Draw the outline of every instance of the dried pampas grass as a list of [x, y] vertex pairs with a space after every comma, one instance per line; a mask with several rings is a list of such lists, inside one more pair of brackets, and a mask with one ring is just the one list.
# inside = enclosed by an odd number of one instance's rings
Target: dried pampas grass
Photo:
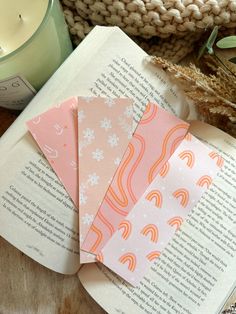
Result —
[[188, 97], [193, 101], [200, 116], [204, 121], [217, 127], [235, 137], [236, 137], [236, 83], [235, 68], [231, 66], [230, 62], [224, 62], [227, 68], [225, 69], [219, 65], [219, 61], [208, 55], [205, 60], [205, 64], [214, 74], [207, 75], [201, 72], [202, 71], [193, 64], [189, 66], [183, 66], [174, 64], [160, 57], [151, 57], [151, 62], [160, 68], [162, 68], [184, 91], [187, 97]]

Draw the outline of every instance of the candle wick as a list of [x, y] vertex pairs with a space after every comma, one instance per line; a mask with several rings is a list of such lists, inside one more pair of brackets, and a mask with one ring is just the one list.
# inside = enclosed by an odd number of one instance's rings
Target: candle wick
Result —
[[20, 13], [19, 16], [20, 20], [22, 17]]

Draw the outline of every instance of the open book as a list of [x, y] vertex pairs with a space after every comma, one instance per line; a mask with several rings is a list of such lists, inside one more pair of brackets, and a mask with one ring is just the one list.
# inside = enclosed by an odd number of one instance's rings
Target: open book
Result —
[[109, 313], [218, 313], [235, 286], [236, 263], [235, 218], [235, 174], [236, 140], [217, 129], [197, 121], [191, 122], [191, 132], [221, 153], [225, 160], [225, 165], [212, 186], [204, 195], [151, 270], [137, 288], [132, 288], [106, 268], [97, 263], [80, 267], [79, 263], [78, 228], [78, 212], [56, 176], [27, 131], [25, 122], [57, 103], [73, 95], [103, 95], [111, 97], [127, 96], [134, 99], [134, 124], [137, 124], [148, 100], [157, 102], [159, 105], [185, 120], [189, 118], [189, 107], [181, 93], [169, 81], [163, 72], [144, 62], [146, 54], [121, 31], [117, 28], [96, 27], [58, 70], [35, 97], [21, 115], [0, 140], [1, 159], [0, 164], [1, 173], [0, 180], [0, 235], [34, 260], [55, 271], [65, 274], [72, 274], [77, 272], [81, 282], [94, 299]]

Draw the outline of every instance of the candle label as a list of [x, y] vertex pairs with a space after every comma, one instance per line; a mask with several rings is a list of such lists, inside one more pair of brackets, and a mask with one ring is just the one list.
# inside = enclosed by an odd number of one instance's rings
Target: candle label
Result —
[[36, 93], [35, 89], [32, 87], [30, 83], [21, 76], [17, 75], [18, 76], [13, 76], [3, 80], [0, 80], [0, 106], [3, 107], [10, 109], [20, 110], [24, 108], [30, 101], [34, 96]]

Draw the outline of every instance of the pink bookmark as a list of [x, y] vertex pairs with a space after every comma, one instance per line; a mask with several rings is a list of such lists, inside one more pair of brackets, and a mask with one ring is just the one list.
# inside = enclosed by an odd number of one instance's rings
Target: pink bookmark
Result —
[[[81, 246], [103, 199], [110, 183], [132, 136], [133, 114], [132, 106], [133, 100], [126, 98], [117, 98], [111, 99], [99, 97], [78, 97], [78, 121], [79, 151], [79, 187], [80, 203], [79, 207], [80, 227], [80, 246]], [[80, 254], [80, 263], [86, 263], [95, 261], [95, 256], [81, 251]]]
[[223, 159], [219, 156], [217, 156], [220, 163], [213, 159], [211, 150], [189, 133], [147, 189], [141, 198], [126, 218], [120, 224], [118, 229], [97, 257], [100, 261], [127, 281], [133, 285], [137, 285], [141, 280], [154, 261], [161, 253], [180, 226], [189, 212], [196, 204], [202, 195], [209, 187], [223, 163]]
[[102, 203], [100, 207], [97, 215], [91, 227], [83, 244], [82, 249], [93, 254], [97, 254], [103, 247], [111, 237], [116, 230], [120, 222], [124, 219], [152, 181], [165, 163], [170, 157], [183, 139], [189, 126], [188, 124], [154, 104], [148, 104], [147, 108], [132, 138]]
[[[102, 200], [129, 142], [132, 132], [132, 100], [127, 98], [112, 99], [97, 97], [74, 97], [58, 105], [37, 117], [27, 122], [28, 128], [52, 167], [74, 202], [80, 213], [80, 240], [82, 242], [97, 211]], [[81, 262], [90, 262], [95, 260], [95, 256], [81, 251]], [[78, 130], [77, 123], [79, 126], [79, 132], [80, 142], [78, 147]], [[78, 165], [78, 148], [79, 150], [79, 168]], [[80, 179], [80, 192], [79, 189], [79, 181]], [[79, 169], [79, 179], [78, 177], [78, 167]]]
[[69, 194], [77, 208], [79, 207], [78, 186], [78, 156], [77, 149], [78, 151], [77, 128], [77, 98], [73, 97], [56, 106], [44, 113], [27, 122], [28, 128], [35, 140], [38, 144], [53, 169]]

